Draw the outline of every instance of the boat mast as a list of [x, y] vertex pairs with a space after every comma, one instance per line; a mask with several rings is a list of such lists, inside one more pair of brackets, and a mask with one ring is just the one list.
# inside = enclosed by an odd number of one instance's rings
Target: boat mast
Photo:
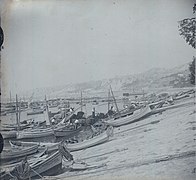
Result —
[[12, 102], [11, 91], [10, 92], [10, 104]]
[[83, 111], [83, 107], [82, 109], [83, 106], [82, 97], [82, 90], [81, 92], [81, 111]]
[[109, 88], [108, 95], [108, 112], [110, 109], [110, 90]]
[[19, 104], [18, 110], [19, 109], [18, 116], [19, 118], [18, 117], [20, 123], [21, 110], [21, 98]]
[[113, 99], [118, 113], [120, 116], [120, 112], [118, 108], [117, 103], [112, 90], [111, 86], [110, 84], [110, 88]]
[[20, 122], [18, 108], [18, 98], [16, 93], [16, 121], [18, 128], [17, 126], [17, 131], [21, 130], [20, 129]]
[[49, 116], [49, 108], [48, 107], [46, 95], [45, 94], [45, 98], [46, 110], [46, 125], [51, 125], [50, 119]]

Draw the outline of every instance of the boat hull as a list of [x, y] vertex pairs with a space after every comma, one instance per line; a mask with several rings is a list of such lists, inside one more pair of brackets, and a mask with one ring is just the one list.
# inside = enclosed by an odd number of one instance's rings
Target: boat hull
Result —
[[26, 131], [21, 131], [17, 132], [16, 137], [16, 139], [28, 139], [37, 138], [50, 136], [55, 134], [54, 133], [53, 129], [34, 129], [36, 130]]
[[4, 139], [7, 139], [16, 138], [17, 131], [13, 130], [9, 131], [1, 131], [1, 133]]
[[[62, 169], [62, 156], [60, 152], [58, 151], [56, 151], [56, 152], [49, 156], [44, 158], [41, 161], [39, 157], [35, 162], [29, 164], [30, 168], [30, 170], [28, 176], [29, 177], [23, 177], [24, 180], [26, 180], [30, 178], [39, 178], [45, 176], [57, 175]], [[11, 179], [11, 176], [16, 177], [18, 176], [17, 170], [15, 168], [11, 170], [10, 169], [9, 173], [5, 173], [1, 175], [1, 179], [4, 180]]]
[[65, 130], [61, 129], [57, 130], [54, 130], [54, 133], [55, 137], [69, 137], [75, 134], [76, 134], [82, 130], [82, 126], [78, 127], [77, 129], [73, 130]]
[[23, 149], [14, 150], [6, 152], [6, 151], [1, 153], [0, 160], [1, 158], [1, 161], [13, 160], [19, 158], [33, 154], [37, 152], [38, 150], [38, 145], [33, 145], [35, 146], [27, 147]]
[[98, 145], [102, 144], [108, 141], [110, 136], [112, 135], [113, 131], [113, 129], [107, 129], [106, 131], [99, 135], [92, 138], [88, 140], [83, 141], [83, 142], [72, 144], [67, 144], [66, 146], [70, 152], [77, 151], [88, 148]]
[[117, 119], [116, 119], [113, 118], [104, 122], [108, 125], [114, 126], [112, 127], [117, 127], [125, 125], [136, 122], [142, 118], [148, 115], [150, 115], [151, 109], [150, 110], [149, 106], [146, 106], [145, 108], [138, 110], [131, 115], [125, 116], [126, 117], [121, 117]]
[[29, 112], [28, 111], [27, 115], [34, 115], [39, 114], [43, 114], [44, 112], [42, 109], [41, 111]]
[[44, 160], [34, 165], [30, 165], [32, 169], [30, 176], [33, 177], [39, 176], [37, 175], [39, 174], [43, 176], [50, 175], [54, 175], [56, 174], [61, 170], [62, 166], [62, 156], [60, 152], [58, 151], [56, 152]]

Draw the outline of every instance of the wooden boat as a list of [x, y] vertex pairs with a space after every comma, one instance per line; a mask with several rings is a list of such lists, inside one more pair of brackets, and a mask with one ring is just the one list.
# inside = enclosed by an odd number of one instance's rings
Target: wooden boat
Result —
[[191, 96], [187, 93], [185, 93], [180, 95], [179, 95], [175, 97], [174, 96], [174, 100], [178, 100], [189, 97]]
[[163, 112], [164, 111], [177, 108], [184, 106], [187, 106], [195, 104], [194, 103], [194, 101], [190, 99], [186, 100], [188, 101], [182, 101], [184, 102], [173, 104], [175, 105], [169, 105], [164, 107], [158, 108], [156, 108], [152, 109], [150, 113], [151, 115]]
[[139, 109], [133, 112], [133, 114], [131, 115], [126, 116], [117, 118], [113, 118], [106, 121], [105, 122], [105, 123], [114, 127], [117, 127], [122, 126], [127, 124], [136, 122], [145, 116], [149, 115], [151, 111], [151, 108], [150, 110], [149, 106], [144, 107], [146, 108]]
[[66, 127], [66, 126], [62, 128], [63, 127], [55, 129], [54, 130], [54, 135], [57, 137], [70, 137], [72, 135], [76, 134], [80, 131], [82, 130], [82, 126], [80, 124], [75, 130], [75, 127], [73, 126]]
[[[104, 132], [103, 133], [92, 138], [87, 140], [85, 140], [82, 142], [71, 144], [65, 144], [65, 145], [70, 152], [76, 151], [92, 147], [106, 142], [109, 140], [109, 136], [110, 138], [113, 134], [113, 129], [112, 127], [108, 127], [108, 129]], [[24, 142], [20, 141], [19, 143], [23, 144], [24, 145], [39, 145], [39, 147], [44, 148], [48, 147], [47, 148], [47, 151], [50, 152], [52, 152], [58, 150], [58, 147], [60, 143], [51, 143], [33, 142]], [[15, 141], [10, 141], [14, 143], [15, 145]]]
[[52, 128], [41, 128], [37, 129], [29, 129], [17, 132], [16, 137], [16, 139], [30, 139], [34, 138], [45, 137], [50, 136], [54, 134], [54, 132]]
[[[15, 129], [15, 131], [18, 127], [18, 125], [16, 124], [1, 124], [2, 128], [4, 129], [8, 129], [12, 130]], [[20, 127], [19, 125], [20, 130], [22, 130], [27, 128], [32, 125], [30, 124], [32, 123], [24, 123], [25, 119], [23, 122], [20, 122]], [[27, 119], [30, 120], [32, 119]]]
[[106, 142], [110, 139], [108, 138], [113, 135], [113, 128], [111, 127], [110, 126], [107, 130], [99, 135], [96, 136], [88, 140], [85, 140], [82, 142], [72, 144], [68, 144], [66, 145], [67, 149], [71, 152], [80, 150], [92, 147]]
[[18, 176], [18, 169], [20, 169], [21, 174], [19, 175], [25, 175], [25, 170], [29, 171], [26, 176], [22, 178], [27, 179], [34, 177], [38, 177], [54, 175], [58, 173], [62, 168], [62, 155], [60, 151], [59, 150], [49, 155], [44, 155], [43, 157], [39, 157], [35, 159], [27, 161], [29, 168], [26, 166], [29, 169], [23, 169], [24, 167], [22, 169], [22, 165], [19, 165], [6, 172], [3, 173], [0, 177], [1, 180], [6, 180], [11, 179]]
[[[47, 101], [46, 102], [46, 116], [47, 116], [46, 120], [46, 124], [47, 128], [28, 129], [22, 131], [18, 131], [16, 137], [18, 139], [31, 139], [43, 137], [47, 137], [53, 135], [54, 135], [54, 133], [49, 116], [49, 112], [48, 108]], [[45, 99], [46, 100], [46, 96]]]
[[32, 154], [36, 153], [38, 150], [38, 145], [34, 145], [32, 146], [17, 146], [17, 148], [5, 149], [2, 151], [0, 158], [1, 161], [13, 160], [19, 158]]
[[27, 112], [27, 115], [31, 115], [42, 114], [44, 113], [44, 110], [34, 110], [31, 112]]
[[4, 139], [7, 139], [16, 138], [16, 134], [18, 132], [16, 130], [12, 130], [6, 131], [8, 130], [2, 130], [1, 133]]
[[40, 142], [33, 142], [17, 141], [9, 141], [12, 147], [15, 146], [17, 146], [19, 143], [19, 145], [28, 146], [38, 145], [40, 147], [37, 149], [42, 150], [47, 149], [47, 152], [50, 153], [58, 150], [58, 145], [59, 147], [60, 143], [56, 143]]
[[[2, 135], [4, 139], [7, 139], [16, 138], [17, 134], [17, 128], [14, 124], [13, 126], [11, 125], [2, 125], [1, 132]], [[20, 125], [19, 129], [20, 127], [20, 130], [28, 129], [27, 128], [33, 125], [30, 124], [23, 124], [22, 126]]]
[[36, 162], [30, 165], [30, 167], [31, 167], [33, 171], [31, 171], [30, 177], [33, 177], [38, 175], [39, 174], [43, 176], [44, 175], [55, 175], [62, 167], [62, 156], [60, 152], [58, 151], [54, 152], [53, 154], [42, 160], [41, 161], [39, 160]]

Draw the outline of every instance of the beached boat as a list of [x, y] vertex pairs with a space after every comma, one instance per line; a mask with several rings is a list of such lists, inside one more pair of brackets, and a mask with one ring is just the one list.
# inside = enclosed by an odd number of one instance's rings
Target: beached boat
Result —
[[30, 166], [33, 171], [31, 171], [30, 177], [33, 177], [38, 175], [38, 174], [43, 176], [44, 175], [54, 175], [61, 170], [62, 166], [62, 156], [60, 152], [58, 151], [55, 152], [51, 155], [44, 159], [40, 161], [39, 160], [36, 162], [30, 165]]
[[16, 135], [16, 139], [30, 139], [34, 138], [45, 137], [50, 136], [54, 134], [54, 132], [52, 128], [39, 128], [37, 129], [29, 129], [21, 131], [18, 131]]
[[62, 127], [55, 129], [54, 130], [54, 135], [57, 137], [69, 137], [75, 134], [76, 134], [82, 130], [82, 126], [80, 124], [79, 126], [75, 128], [74, 126], [67, 126], [69, 127], [66, 126], [62, 128]]
[[16, 138], [16, 135], [17, 131], [15, 130], [1, 130], [1, 133], [4, 139], [7, 139]]
[[0, 156], [0, 160], [3, 161], [12, 160], [26, 156], [32, 154], [36, 153], [38, 150], [38, 145], [35, 145], [31, 146], [17, 146], [17, 148], [4, 149], [1, 154]]
[[176, 103], [175, 101], [175, 104], [169, 105], [164, 107], [156, 108], [152, 108], [150, 113], [151, 115], [163, 112], [164, 111], [177, 108], [184, 106], [189, 106], [194, 104], [194, 99], [186, 99], [188, 100], [183, 100], [185, 101], [178, 103], [180, 102]]
[[93, 137], [93, 138], [86, 140], [83, 141], [78, 143], [68, 144], [66, 145], [67, 149], [71, 152], [80, 150], [92, 147], [106, 142], [110, 139], [108, 138], [113, 135], [113, 128], [111, 127], [110, 126], [107, 130], [99, 135]]
[[20, 145], [26, 146], [30, 146], [37, 145], [40, 147], [37, 149], [42, 150], [47, 149], [47, 152], [50, 153], [58, 150], [58, 146], [61, 144], [59, 142], [57, 143], [41, 142], [33, 142], [17, 141], [9, 141], [12, 147]]
[[54, 175], [58, 173], [62, 168], [62, 155], [60, 151], [59, 150], [49, 155], [44, 155], [43, 157], [39, 157], [30, 161], [27, 161], [27, 163], [23, 162], [22, 163], [11, 170], [3, 173], [0, 177], [1, 180], [6, 180], [14, 178], [18, 178], [19, 175], [19, 178], [27, 179], [35, 177], [39, 177]]
[[142, 118], [150, 114], [151, 110], [149, 107], [150, 106], [147, 106], [145, 107], [134, 111], [133, 114], [122, 117], [121, 116], [117, 118], [112, 118], [104, 122], [108, 125], [112, 125], [110, 126], [117, 127], [122, 126], [127, 124], [136, 122]]
[[20, 122], [20, 125], [14, 124], [1, 124], [1, 130], [6, 131], [16, 131], [17, 129], [22, 130], [26, 129], [33, 126], [34, 125], [30, 122], [25, 121], [27, 122], [25, 123], [24, 124], [25, 119], [23, 122]]
[[44, 113], [44, 110], [34, 110], [30, 112], [27, 112], [27, 115], [31, 115], [42, 114]]
[[17, 94], [16, 97], [16, 124], [1, 124], [1, 133], [4, 139], [16, 138], [17, 132], [17, 130], [22, 130], [27, 128], [31, 126], [31, 123], [27, 123], [27, 120], [25, 120], [21, 122], [20, 121], [20, 108], [18, 108], [18, 103]]
[[43, 137], [46, 137], [54, 135], [54, 133], [53, 129], [51, 125], [51, 122], [49, 116], [49, 112], [47, 104], [46, 106], [46, 116], [47, 116], [45, 120], [46, 120], [46, 126], [48, 127], [44, 128], [28, 129], [22, 131], [18, 131], [16, 137], [18, 139], [31, 139]]
[[[66, 147], [70, 152], [75, 151], [76, 151], [92, 147], [106, 142], [109, 140], [109, 136], [110, 138], [113, 134], [113, 129], [112, 127], [108, 127], [106, 131], [90, 139], [82, 141], [82, 142], [71, 144], [65, 144]], [[18, 145], [16, 144], [19, 143], [20, 143], [24, 145], [39, 145], [40, 148], [47, 148], [48, 153], [49, 152], [52, 152], [58, 150], [58, 145], [59, 147], [60, 143], [51, 143], [33, 142], [26, 142], [18, 141], [20, 142], [12, 141], [11, 140], [12, 144]]]

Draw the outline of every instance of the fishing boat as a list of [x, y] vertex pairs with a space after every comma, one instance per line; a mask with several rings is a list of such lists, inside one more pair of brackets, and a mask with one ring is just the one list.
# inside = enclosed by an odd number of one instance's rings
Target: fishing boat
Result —
[[177, 108], [184, 106], [187, 106], [195, 104], [193, 103], [195, 102], [191, 99], [187, 99], [182, 102], [178, 102], [176, 103], [175, 101], [175, 104], [172, 104], [167, 106], [155, 108], [151, 107], [151, 112], [150, 113], [151, 115], [159, 113], [162, 113], [164, 111]]
[[17, 146], [17, 148], [4, 149], [1, 154], [0, 159], [2, 161], [12, 160], [26, 156], [32, 154], [36, 153], [38, 150], [38, 145], [34, 145], [32, 146]]
[[74, 126], [66, 126], [62, 128], [62, 127], [55, 129], [54, 130], [54, 135], [57, 137], [69, 137], [76, 134], [82, 130], [82, 125], [79, 125], [79, 126], [75, 128]]
[[50, 153], [58, 150], [58, 146], [61, 144], [59, 142], [55, 143], [43, 142], [34, 142], [18, 141], [9, 141], [9, 142], [11, 145], [11, 147], [18, 146], [18, 145], [29, 146], [37, 145], [40, 147], [37, 149], [42, 150], [47, 149], [47, 152]]
[[114, 127], [118, 127], [120, 126], [127, 125], [127, 124], [136, 122], [142, 118], [150, 114], [151, 110], [149, 107], [150, 106], [147, 106], [145, 107], [134, 111], [133, 114], [125, 116], [121, 117], [123, 116], [115, 117], [117, 118], [112, 118], [104, 122], [108, 125], [110, 125]]
[[44, 155], [41, 157], [35, 158], [32, 160], [27, 161], [27, 163], [23, 162], [15, 167], [6, 171], [3, 171], [5, 172], [1, 174], [0, 179], [2, 180], [6, 180], [14, 178], [17, 178], [18, 176], [22, 176], [24, 180], [25, 179], [33, 178], [40, 177], [38, 178], [45, 176], [56, 175], [62, 168], [62, 155], [60, 151], [58, 150], [51, 154]]
[[33, 128], [29, 129], [31, 128], [22, 131], [18, 131], [16, 135], [16, 139], [32, 139], [37, 138], [50, 136], [55, 134], [54, 133], [51, 123], [49, 116], [49, 112], [47, 103], [46, 98], [45, 96], [46, 106], [46, 128], [41, 127], [37, 128]]
[[[2, 130], [15, 130], [19, 127], [18, 126], [17, 124], [1, 124]], [[31, 126], [33, 124], [29, 123], [24, 124], [20, 123], [20, 128], [19, 126], [20, 130], [21, 130], [25, 129]]]
[[44, 113], [44, 110], [37, 109], [30, 112], [27, 112], [27, 115], [31, 115], [42, 114]]
[[107, 128], [107, 130], [99, 135], [93, 137], [93, 138], [86, 140], [85, 140], [81, 142], [72, 144], [68, 144], [66, 145], [67, 149], [71, 152], [80, 150], [92, 147], [106, 142], [110, 139], [108, 138], [113, 135], [113, 129], [114, 128], [111, 127]]
[[[17, 132], [20, 128], [20, 107], [18, 107], [18, 99], [16, 94], [16, 124], [11, 125], [5, 124], [3, 125], [2, 123], [1, 129], [1, 133], [4, 139], [15, 138], [16, 138], [16, 134]], [[26, 125], [23, 127], [26, 128]]]
[[42, 160], [41, 161], [39, 160], [36, 162], [30, 165], [30, 167], [31, 167], [33, 171], [31, 171], [30, 177], [33, 177], [38, 175], [39, 174], [43, 176], [44, 175], [54, 175], [58, 172], [59, 172], [62, 167], [62, 156], [60, 152], [58, 151], [54, 152], [53, 154]]
[[7, 139], [16, 138], [17, 131], [15, 130], [1, 130], [1, 133], [4, 139]]
[[[113, 134], [113, 127], [108, 127], [106, 131], [98, 135], [91, 138], [92, 139], [85, 140], [81, 142], [72, 144], [65, 144], [66, 147], [70, 152], [75, 151], [76, 151], [88, 148], [104, 143], [108, 141], [109, 139]], [[53, 152], [57, 150], [58, 150], [58, 145], [59, 147], [60, 143], [53, 143], [35, 142], [25, 142], [21, 141], [17, 142], [15, 141], [11, 141], [11, 143], [17, 145], [17, 143], [20, 143], [24, 145], [39, 145], [40, 148], [47, 148], [48, 153], [49, 152]]]
[[16, 134], [16, 139], [28, 139], [37, 138], [50, 136], [54, 134], [54, 132], [52, 128], [40, 128], [36, 129], [29, 129], [21, 131], [18, 131]]

